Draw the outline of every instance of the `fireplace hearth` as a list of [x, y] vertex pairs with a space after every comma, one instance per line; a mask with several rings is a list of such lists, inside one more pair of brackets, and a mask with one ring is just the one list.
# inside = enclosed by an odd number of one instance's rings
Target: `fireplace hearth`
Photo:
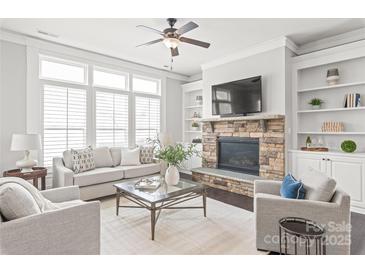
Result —
[[260, 168], [259, 159], [259, 138], [232, 137], [219, 137], [217, 140], [217, 157], [218, 161], [217, 164], [217, 168], [221, 169], [228, 170], [254, 175], [259, 175]]

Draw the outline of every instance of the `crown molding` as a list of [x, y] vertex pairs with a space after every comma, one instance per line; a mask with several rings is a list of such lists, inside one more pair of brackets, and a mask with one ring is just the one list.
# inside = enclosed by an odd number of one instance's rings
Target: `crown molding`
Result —
[[361, 28], [356, 30], [337, 35], [325, 38], [304, 44], [300, 46], [298, 50], [298, 54], [301, 55], [307, 54], [322, 50], [328, 49], [334, 47], [340, 46], [346, 44], [356, 42], [361, 40], [365, 40], [365, 28]]
[[0, 29], [0, 40], [37, 48], [49, 51], [60, 52], [66, 52], [70, 55], [74, 55], [77, 57], [81, 57], [85, 59], [100, 60], [105, 60], [119, 65], [128, 69], [145, 72], [157, 75], [162, 76], [181, 81], [188, 81], [189, 77], [181, 74], [163, 70], [150, 66], [126, 60], [122, 59], [118, 57], [114, 54], [106, 54], [99, 51], [94, 51], [85, 49], [81, 47], [71, 46], [67, 44], [60, 43], [52, 41], [41, 39], [40, 38], [22, 34], [4, 29]]
[[202, 70], [204, 70], [215, 67], [241, 59], [247, 58], [247, 57], [279, 48], [284, 47], [288, 48], [295, 53], [297, 52], [298, 46], [292, 41], [288, 38], [284, 36], [277, 38], [260, 43], [247, 48], [243, 50], [226, 56], [222, 58], [219, 58], [215, 60], [201, 65]]

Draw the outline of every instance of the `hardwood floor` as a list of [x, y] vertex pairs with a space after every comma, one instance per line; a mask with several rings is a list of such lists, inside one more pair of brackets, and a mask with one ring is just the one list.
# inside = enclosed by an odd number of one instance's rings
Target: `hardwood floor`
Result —
[[[352, 232], [351, 235], [351, 255], [365, 255], [365, 215], [357, 213], [352, 212], [351, 215]], [[208, 197], [246, 210], [253, 211], [253, 198], [234, 193], [228, 192], [223, 190], [212, 188], [208, 188]], [[184, 174], [181, 175], [182, 178], [191, 179], [191, 176]]]

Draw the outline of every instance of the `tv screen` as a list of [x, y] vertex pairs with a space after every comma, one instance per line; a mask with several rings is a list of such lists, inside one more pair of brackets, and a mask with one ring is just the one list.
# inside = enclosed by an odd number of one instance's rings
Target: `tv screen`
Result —
[[261, 92], [261, 76], [254, 77], [236, 81], [212, 86], [212, 114], [215, 115], [228, 116], [241, 115], [245, 115], [249, 113], [256, 113], [262, 111]]

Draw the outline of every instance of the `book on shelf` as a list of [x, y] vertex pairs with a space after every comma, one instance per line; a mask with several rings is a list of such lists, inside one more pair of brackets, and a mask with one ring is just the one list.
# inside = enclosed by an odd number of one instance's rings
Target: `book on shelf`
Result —
[[344, 108], [348, 108], [359, 107], [361, 106], [361, 95], [358, 93], [348, 93], [350, 94], [346, 94], [344, 98], [344, 105], [343, 103]]

